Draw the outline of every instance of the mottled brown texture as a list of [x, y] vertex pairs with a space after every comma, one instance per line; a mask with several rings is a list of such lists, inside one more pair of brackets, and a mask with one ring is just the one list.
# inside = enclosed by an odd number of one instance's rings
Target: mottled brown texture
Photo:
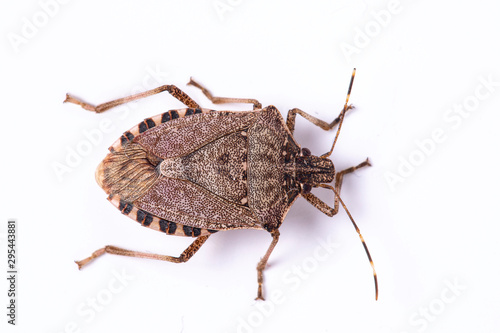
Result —
[[[286, 183], [285, 174], [296, 178], [295, 160], [300, 149], [291, 136], [278, 110], [273, 105], [264, 109], [251, 112], [234, 113], [218, 112], [201, 115], [207, 121], [201, 121], [192, 116], [176, 123], [172, 121], [155, 127], [134, 138], [134, 142], [144, 145], [145, 149], [154, 148], [162, 151], [164, 160], [158, 166], [162, 176], [134, 205], [159, 217], [189, 226], [209, 229], [224, 230], [247, 228], [263, 228], [270, 231], [279, 227], [295, 198], [300, 192], [300, 182]], [[199, 144], [202, 140], [192, 134], [193, 128], [200, 129], [205, 136], [214, 138], [204, 145]], [[241, 130], [218, 137], [229, 128], [237, 128]], [[286, 162], [284, 153], [288, 148], [291, 161]], [[165, 145], [183, 148], [168, 150]], [[187, 134], [191, 134], [190, 140], [186, 138]]]
[[117, 195], [112, 196], [110, 195], [108, 199], [121, 213], [138, 222], [143, 226], [169, 235], [183, 236], [196, 237], [202, 235], [209, 235], [219, 231], [210, 229], [199, 228], [199, 235], [195, 227], [191, 228], [195, 231], [188, 234], [184, 231], [184, 227], [182, 224], [163, 219], [157, 216], [143, 210], [138, 207], [124, 201]]
[[173, 157], [184, 156], [209, 143], [217, 139], [237, 131], [240, 131], [250, 126], [255, 120], [257, 114], [253, 112], [213, 112], [213, 113], [193, 115], [185, 118], [175, 119], [157, 126], [137, 136], [133, 141], [140, 144], [153, 154], [163, 159]]
[[160, 170], [163, 175], [167, 177], [188, 180], [199, 185], [214, 194], [236, 204], [244, 204], [247, 200], [247, 137], [246, 132], [236, 132], [216, 140], [185, 156], [165, 159], [160, 166]]
[[[158, 218], [193, 227], [217, 230], [225, 230], [247, 228], [273, 230], [279, 227], [294, 200], [301, 190], [297, 175], [308, 170], [297, 171], [299, 166], [296, 162], [300, 158], [300, 148], [292, 138], [280, 113], [275, 107], [270, 106], [264, 109], [251, 112], [215, 112], [193, 115], [157, 125], [140, 133], [136, 131], [132, 143], [128, 143], [109, 154], [104, 163], [99, 169], [105, 176], [104, 188], [108, 194], [115, 195]], [[121, 172], [131, 169], [120, 177]], [[147, 177], [141, 184], [141, 177]]]
[[255, 229], [262, 229], [262, 228], [249, 208], [233, 204], [222, 198], [213, 194], [206, 189], [198, 185], [186, 180], [181, 180], [162, 176], [156, 182], [142, 197], [134, 202], [134, 205], [159, 217], [189, 226], [209, 229], [220, 230], [248, 228]]
[[285, 148], [287, 144], [287, 130], [284, 124], [283, 119], [277, 109], [272, 106], [265, 108], [265, 111], [259, 112], [259, 117], [255, 124], [248, 131], [248, 144], [249, 148], [248, 161], [248, 188], [249, 206], [255, 213], [258, 217], [259, 222], [269, 230], [279, 227], [287, 209], [286, 201], [287, 193], [287, 189], [283, 186], [284, 182], [285, 156], [281, 153]]

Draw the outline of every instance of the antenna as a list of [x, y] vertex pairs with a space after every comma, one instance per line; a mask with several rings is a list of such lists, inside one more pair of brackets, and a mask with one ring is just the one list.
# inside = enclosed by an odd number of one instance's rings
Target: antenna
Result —
[[356, 71], [356, 68], [354, 68], [352, 74], [351, 79], [348, 90], [345, 104], [343, 109], [340, 115], [340, 119], [336, 135], [332, 146], [329, 152], [325, 154], [321, 155], [321, 157], [329, 157], [332, 153], [339, 135], [342, 124], [344, 119], [345, 113], [347, 111], [348, 103], [353, 84], [354, 79]]
[[359, 236], [373, 270], [374, 281], [375, 285], [375, 295], [377, 301], [378, 297], [378, 284], [377, 275], [375, 269], [374, 264], [367, 246], [365, 241], [361, 234], [359, 229], [354, 220], [343, 201], [340, 197], [338, 193], [332, 186], [325, 184], [319, 184], [318, 186], [330, 189], [333, 191], [343, 207], [351, 221], [355, 229]]

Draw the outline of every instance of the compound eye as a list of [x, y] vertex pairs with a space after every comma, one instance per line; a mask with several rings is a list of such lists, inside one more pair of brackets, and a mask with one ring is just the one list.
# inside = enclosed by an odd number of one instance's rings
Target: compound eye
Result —
[[311, 151], [307, 148], [302, 148], [302, 155], [305, 156], [309, 156], [311, 155]]
[[305, 195], [306, 194], [310, 193], [312, 188], [310, 184], [302, 184], [302, 191]]

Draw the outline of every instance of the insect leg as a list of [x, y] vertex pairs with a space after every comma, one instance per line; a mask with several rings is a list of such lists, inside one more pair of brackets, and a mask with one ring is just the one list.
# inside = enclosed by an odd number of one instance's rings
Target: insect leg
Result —
[[[367, 166], [371, 166], [371, 165], [368, 158], [366, 160], [356, 166], [351, 167], [343, 170], [339, 172], [336, 174], [335, 183], [335, 188], [338, 194], [339, 193], [340, 193], [344, 175], [351, 173], [360, 168]], [[338, 196], [335, 196], [334, 209], [335, 214], [336, 214], [339, 208], [339, 200]]]
[[324, 202], [313, 194], [311, 193], [303, 193], [302, 196], [312, 205], [323, 213], [331, 217], [334, 215], [338, 212], [338, 206], [336, 209], [329, 206]]
[[[302, 196], [311, 204], [316, 208], [325, 214], [331, 217], [337, 213], [339, 209], [339, 200], [338, 196], [335, 196], [334, 204], [333, 208], [329, 206], [313, 194], [311, 193], [303, 193]], [[341, 171], [336, 174], [335, 183], [335, 189], [337, 193], [340, 193], [341, 188], [343, 180], [343, 176], [365, 166], [369, 166], [371, 165], [368, 158], [363, 162], [355, 166], [351, 167]], [[324, 184], [318, 184], [319, 188], [320, 187], [331, 189], [331, 186]]]
[[[315, 125], [327, 131], [335, 127], [340, 121], [341, 116], [343, 109], [340, 113], [338, 117], [334, 119], [330, 124], [309, 114], [297, 108], [295, 108], [288, 111], [286, 123], [288, 128], [293, 135], [293, 131], [294, 133], [296, 115], [298, 114]], [[347, 105], [346, 111], [354, 109], [354, 105]]]
[[258, 280], [258, 293], [256, 299], [257, 300], [264, 300], [263, 293], [263, 271], [265, 268], [267, 264], [267, 262], [274, 248], [278, 242], [280, 233], [279, 233], [278, 229], [276, 229], [271, 232], [271, 234], [273, 238], [271, 243], [265, 255], [260, 261], [257, 266]]
[[200, 89], [204, 94], [211, 102], [215, 104], [234, 103], [249, 103], [254, 105], [253, 110], [260, 109], [262, 108], [262, 104], [255, 99], [239, 98], [216, 97], [211, 94], [210, 91], [203, 86], [191, 78], [187, 85], [192, 85]]
[[95, 106], [82, 101], [66, 93], [66, 98], [64, 102], [68, 102], [76, 104], [87, 110], [99, 113], [103, 112], [109, 109], [117, 106], [123, 104], [139, 99], [147, 97], [166, 91], [170, 93], [174, 97], [183, 103], [187, 106], [191, 108], [200, 108], [200, 106], [185, 93], [174, 85], [163, 85], [163, 86], [130, 96], [118, 99]]
[[80, 269], [91, 261], [102, 255], [106, 253], [117, 255], [127, 256], [134, 257], [167, 261], [177, 263], [182, 263], [188, 261], [199, 249], [203, 245], [210, 235], [206, 235], [204, 236], [200, 236], [194, 240], [194, 241], [189, 247], [185, 249], [179, 257], [174, 257], [166, 255], [155, 254], [135, 251], [128, 250], [121, 248], [109, 245], [96, 251], [89, 257], [80, 261], [75, 261], [79, 268]]
[[330, 151], [320, 156], [322, 157], [326, 157], [330, 156], [333, 151], [336, 142], [338, 138], [345, 114], [348, 110], [353, 108], [352, 105], [348, 105], [349, 100], [351, 92], [356, 71], [355, 67], [352, 73], [350, 82], [344, 106], [340, 114], [333, 122], [329, 124], [314, 117], [310, 115], [299, 109], [294, 109], [290, 110], [287, 116], [287, 126], [292, 134], [295, 127], [295, 118], [297, 113], [311, 122], [325, 130], [329, 130], [338, 123], [338, 127], [336, 135]]

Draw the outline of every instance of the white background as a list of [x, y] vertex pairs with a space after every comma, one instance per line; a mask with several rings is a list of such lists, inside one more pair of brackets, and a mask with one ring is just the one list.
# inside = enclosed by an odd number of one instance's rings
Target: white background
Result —
[[[7, 285], [5, 277], [0, 284], [1, 326], [12, 332], [270, 332], [281, 331], [340, 332], [498, 332], [500, 324], [498, 185], [500, 80], [499, 6], [497, 1], [375, 1], [370, 4], [360, 1], [255, 1], [233, 0], [185, 1], [28, 1], [3, 3], [0, 10], [1, 38], [2, 143], [0, 211], [2, 272], [6, 272], [6, 219], [18, 220], [18, 326], [6, 324]], [[183, 265], [106, 255], [79, 272], [74, 262], [106, 244], [177, 256], [192, 240], [172, 237], [144, 228], [115, 210], [94, 180], [94, 170], [114, 140], [143, 119], [183, 105], [165, 93], [97, 116], [63, 100], [67, 91], [92, 103], [100, 103], [164, 84], [177, 84], [204, 107], [247, 110], [245, 105], [212, 106], [198, 90], [184, 85], [192, 75], [219, 96], [258, 98], [264, 105], [274, 104], [283, 113], [296, 106], [322, 119], [332, 120], [342, 107], [353, 66], [358, 69], [350, 101], [358, 108], [348, 115], [332, 158], [338, 171], [370, 157], [373, 166], [346, 177], [341, 194], [366, 239], [379, 276], [380, 296], [375, 302], [372, 273], [359, 239], [344, 211], [330, 219], [299, 198], [281, 227], [281, 238], [265, 272], [266, 303], [254, 301], [257, 286], [255, 266], [272, 239], [266, 232], [238, 231], [215, 234], [189, 262]], [[298, 117], [296, 139], [318, 156], [329, 149], [335, 132], [324, 132]], [[332, 243], [329, 253], [321, 244]], [[429, 141], [438, 133], [438, 143]], [[101, 124], [112, 126], [101, 132]], [[321, 197], [332, 200], [330, 192]]]

